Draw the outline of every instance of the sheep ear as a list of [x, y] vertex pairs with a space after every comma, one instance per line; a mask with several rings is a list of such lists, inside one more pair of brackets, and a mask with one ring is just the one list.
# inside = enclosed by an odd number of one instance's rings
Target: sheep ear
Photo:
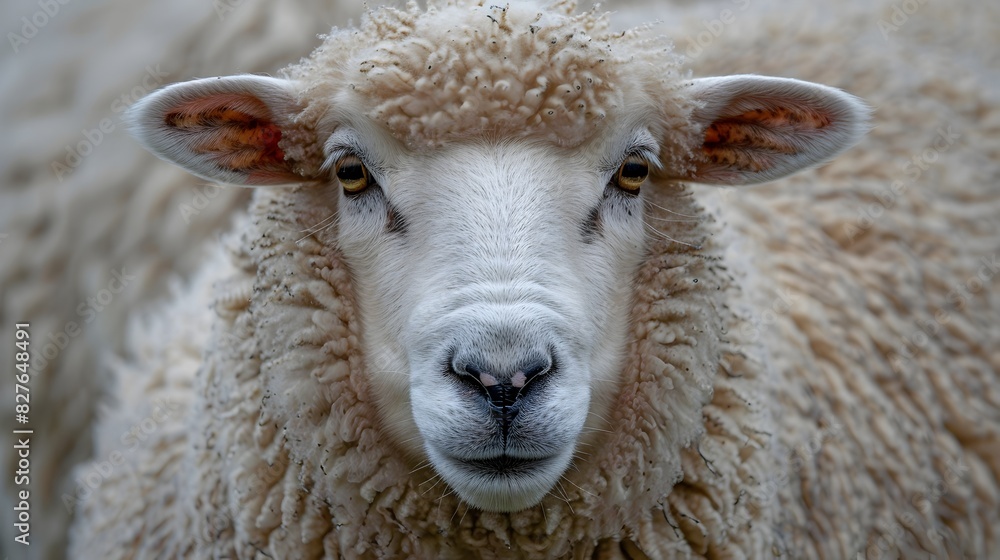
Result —
[[293, 171], [293, 162], [287, 159], [279, 143], [296, 111], [294, 84], [287, 80], [258, 76], [245, 75], [229, 77], [200, 79], [168, 86], [142, 99], [129, 110], [129, 118], [134, 134], [146, 148], [159, 157], [175, 164], [198, 176], [212, 181], [247, 186], [284, 184], [301, 182], [307, 179]]
[[689, 87], [697, 106], [691, 117], [701, 145], [691, 146], [692, 159], [687, 173], [679, 179], [709, 184], [738, 185], [759, 183], [780, 178], [835, 157], [855, 144], [868, 130], [869, 109], [860, 99], [834, 88], [799, 80], [748, 75], [697, 79]]

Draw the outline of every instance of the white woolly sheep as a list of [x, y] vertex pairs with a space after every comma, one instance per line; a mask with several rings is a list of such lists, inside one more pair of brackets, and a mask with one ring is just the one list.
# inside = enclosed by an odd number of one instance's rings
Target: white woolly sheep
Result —
[[[793, 205], [756, 206], [696, 194], [688, 184], [745, 185], [777, 179], [834, 157], [855, 144], [867, 130], [868, 110], [859, 100], [837, 89], [797, 80], [749, 75], [690, 79], [670, 46], [639, 31], [611, 33], [604, 16], [561, 4], [451, 2], [370, 12], [357, 29], [333, 32], [313, 54], [278, 78], [245, 75], [175, 84], [145, 98], [131, 112], [139, 139], [154, 153], [212, 181], [260, 187], [225, 250], [214, 251], [188, 289], [147, 317], [131, 344], [143, 358], [120, 371], [121, 406], [97, 427], [98, 457], [115, 447], [114, 436], [147, 416], [160, 422], [82, 503], [73, 537], [75, 557], [350, 557], [483, 558], [845, 557], [863, 554], [982, 556], [997, 545], [1000, 423], [996, 413], [996, 358], [965, 343], [984, 317], [966, 309], [948, 309], [945, 341], [916, 350], [923, 364], [875, 389], [880, 377], [898, 371], [881, 336], [898, 330], [911, 305], [933, 305], [912, 283], [887, 281], [898, 299], [880, 300], [878, 254], [854, 262], [856, 278], [827, 277], [824, 261], [843, 261], [850, 250], [815, 241], [824, 221]], [[949, 269], [921, 268], [925, 280], [940, 285], [969, 272], [968, 258]]]

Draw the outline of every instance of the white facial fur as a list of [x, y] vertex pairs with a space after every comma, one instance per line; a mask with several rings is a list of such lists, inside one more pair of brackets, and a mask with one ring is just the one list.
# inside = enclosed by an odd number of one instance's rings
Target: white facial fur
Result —
[[[571, 461], [585, 425], [597, 423], [614, 389], [626, 327], [632, 273], [640, 260], [643, 241], [642, 200], [611, 185], [611, 176], [630, 153], [657, 154], [658, 149], [650, 134], [628, 129], [582, 149], [563, 149], [527, 140], [506, 141], [470, 140], [420, 154], [409, 152], [374, 131], [357, 132], [345, 126], [333, 134], [325, 146], [332, 162], [347, 153], [360, 155], [377, 184], [359, 195], [340, 195], [340, 244], [353, 273], [370, 376], [382, 412], [396, 438], [418, 456], [425, 453], [440, 476], [470, 504], [486, 510], [513, 511], [534, 505], [554, 486]], [[504, 438], [502, 414], [491, 413], [485, 393], [475, 385], [476, 379], [524, 387], [510, 412], [517, 411]], [[515, 377], [524, 364], [552, 362], [549, 370], [525, 384]], [[448, 365], [454, 361], [477, 365], [464, 382]], [[531, 461], [497, 467], [510, 459]]]
[[[344, 91], [316, 111], [302, 110], [301, 83], [253, 75], [177, 83], [138, 102], [130, 117], [140, 139], [151, 151], [207, 179], [262, 186], [307, 180], [339, 197], [338, 241], [352, 275], [368, 375], [386, 431], [417, 462], [425, 460], [470, 505], [492, 511], [514, 511], [535, 505], [554, 487], [580, 448], [601, 425], [617, 392], [616, 380], [622, 366], [633, 278], [645, 246], [642, 199], [615, 186], [612, 177], [626, 157], [636, 154], [662, 170], [641, 189], [661, 188], [671, 179], [738, 185], [771, 180], [833, 157], [855, 143], [865, 131], [868, 111], [858, 99], [832, 88], [794, 80], [756, 76], [696, 79], [653, 95], [639, 94], [622, 111], [601, 121], [587, 140], [561, 144], [542, 134], [456, 134], [445, 141], [408, 146]], [[359, 157], [370, 173], [371, 185], [360, 194], [346, 194], [334, 174], [342, 157]]]

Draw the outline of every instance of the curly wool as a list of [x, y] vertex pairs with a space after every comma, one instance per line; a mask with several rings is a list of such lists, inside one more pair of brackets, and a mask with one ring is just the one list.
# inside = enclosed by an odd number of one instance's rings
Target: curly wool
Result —
[[[151, 446], [177, 461], [138, 464], [142, 480], [161, 482], [140, 492], [163, 501], [124, 508], [115, 505], [121, 482], [111, 482], [84, 504], [92, 529], [108, 536], [89, 543], [88, 556], [136, 541], [148, 554], [253, 556], [256, 549], [294, 557], [370, 556], [464, 558], [472, 554], [496, 558], [590, 557], [598, 540], [635, 535], [657, 516], [683, 528], [685, 514], [736, 529], [727, 546], [755, 549], [765, 542], [774, 511], [749, 507], [771, 459], [756, 435], [749, 443], [746, 434], [773, 430], [759, 406], [763, 386], [751, 358], [738, 354], [735, 339], [721, 341], [719, 331], [737, 332], [738, 322], [723, 311], [720, 286], [730, 286], [730, 277], [715, 265], [709, 239], [700, 250], [677, 253], [666, 239], [651, 245], [652, 256], [638, 276], [649, 287], [636, 301], [634, 341], [611, 422], [614, 427], [566, 476], [559, 489], [534, 508], [506, 515], [472, 510], [440, 484], [427, 467], [417, 469], [387, 443], [364, 374], [348, 278], [331, 232], [298, 242], [294, 233], [332, 210], [315, 189], [301, 188], [279, 193], [261, 191], [232, 255], [236, 266], [226, 270], [216, 262], [197, 285], [216, 283], [216, 323], [208, 354], [193, 383], [197, 399], [186, 417], [190, 445], [165, 430]], [[683, 478], [707, 495], [720, 494], [719, 504], [733, 504], [735, 496], [750, 492], [743, 504], [728, 505], [708, 518], [700, 499], [676, 508], [668, 502], [670, 488]], [[688, 214], [699, 210], [686, 192], [665, 190], [659, 201]], [[704, 429], [698, 420], [708, 402], [725, 409], [730, 421]], [[163, 374], [153, 371], [144, 375], [153, 386], [163, 383]], [[701, 451], [717, 456], [715, 468], [699, 457]], [[142, 522], [121, 530], [122, 515]], [[170, 360], [190, 373], [190, 361]], [[194, 540], [171, 538], [167, 535], [200, 535]], [[250, 282], [253, 286], [250, 299], [233, 296], [246, 293]], [[700, 439], [698, 449], [681, 450]], [[698, 227], [687, 235], [705, 236]]]
[[[637, 273], [631, 342], [608, 428], [577, 460], [556, 491], [536, 507], [513, 515], [473, 511], [386, 442], [365, 377], [349, 274], [336, 247], [336, 232], [325, 228], [302, 240], [302, 231], [332, 216], [336, 206], [318, 189], [260, 190], [228, 253], [215, 255], [166, 322], [132, 344], [151, 359], [121, 377], [130, 394], [159, 395], [165, 388], [193, 395], [187, 409], [86, 500], [74, 540], [78, 557], [154, 556], [500, 558], [619, 557], [637, 549], [652, 558], [901, 556], [982, 557], [1000, 540], [1000, 416], [997, 295], [981, 283], [995, 281], [982, 259], [1000, 249], [994, 218], [1000, 210], [1000, 194], [983, 186], [996, 174], [995, 147], [999, 122], [996, 98], [951, 79], [943, 66], [919, 84], [926, 97], [905, 105], [891, 101], [912, 86], [891, 78], [899, 60], [881, 48], [864, 65], [836, 53], [829, 29], [761, 44], [759, 32], [776, 38], [796, 21], [792, 13], [780, 28], [748, 26], [748, 37], [730, 32], [699, 65], [715, 73], [754, 71], [789, 74], [848, 87], [881, 106], [874, 135], [852, 156], [770, 187], [714, 194], [665, 182], [649, 185], [650, 215], [662, 234], [697, 248], [650, 235], [648, 259]], [[898, 178], [885, 161], [921, 152], [934, 138], [924, 119], [942, 108], [961, 133], [949, 158], [888, 199], [876, 197]], [[760, 66], [746, 69], [732, 53], [761, 50]], [[214, 324], [211, 340], [177, 326], [208, 321]], [[215, 313], [198, 307], [215, 281]], [[863, 221], [865, 208], [882, 203], [882, 219]], [[117, 410], [112, 418], [135, 423], [137, 408]], [[164, 345], [188, 356], [157, 356]], [[115, 448], [103, 441], [99, 458]], [[820, 53], [832, 63], [816, 67]], [[677, 221], [677, 213], [702, 219]]]
[[410, 148], [422, 149], [468, 135], [490, 132], [503, 137], [534, 137], [563, 146], [577, 146], [591, 138], [609, 115], [620, 111], [646, 87], [676, 81], [681, 61], [667, 42], [649, 40], [640, 30], [610, 34], [608, 16], [592, 11], [574, 15], [575, 3], [567, 2], [546, 8], [520, 3], [497, 6], [481, 0], [473, 2], [432, 2], [426, 11], [412, 3], [404, 10], [385, 8], [368, 13], [356, 30], [335, 30], [309, 58], [286, 70], [286, 75], [304, 85], [303, 102], [308, 108], [299, 118], [300, 125], [317, 129], [323, 116], [353, 107], [385, 127]]

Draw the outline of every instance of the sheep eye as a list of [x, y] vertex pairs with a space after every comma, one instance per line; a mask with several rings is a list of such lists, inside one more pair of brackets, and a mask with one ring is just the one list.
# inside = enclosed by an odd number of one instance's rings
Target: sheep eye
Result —
[[342, 185], [346, 194], [356, 194], [361, 192], [367, 188], [371, 183], [368, 170], [357, 156], [350, 155], [344, 157], [337, 162], [335, 174]]
[[628, 157], [619, 168], [614, 177], [614, 182], [618, 187], [627, 192], [633, 194], [638, 194], [640, 187], [647, 177], [649, 172], [648, 164], [642, 157], [633, 155]]

